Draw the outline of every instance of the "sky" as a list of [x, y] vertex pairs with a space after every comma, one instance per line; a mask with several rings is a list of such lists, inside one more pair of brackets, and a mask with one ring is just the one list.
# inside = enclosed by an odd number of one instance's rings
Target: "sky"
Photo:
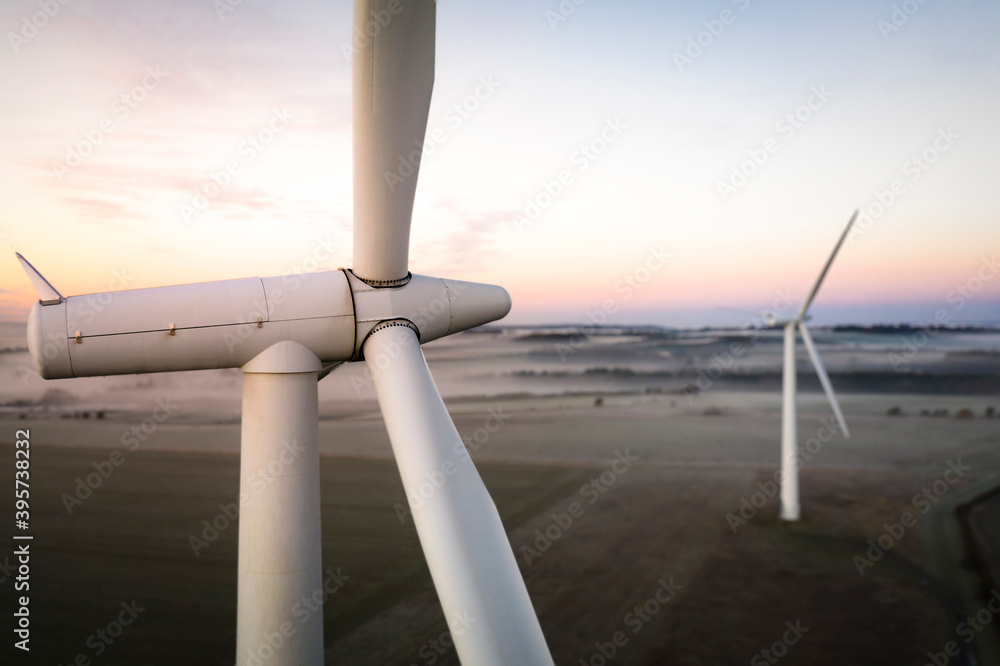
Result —
[[[928, 322], [943, 311], [950, 324], [1000, 323], [1000, 198], [995, 157], [1000, 153], [1000, 3], [981, 0], [911, 0], [644, 2], [599, 0], [471, 1], [438, 4], [436, 78], [425, 147], [413, 217], [410, 268], [415, 273], [501, 284], [512, 294], [513, 310], [504, 323], [593, 322], [674, 326], [740, 325], [745, 316], [717, 308], [793, 308], [805, 298], [854, 209], [863, 211], [811, 310], [817, 324]], [[36, 297], [13, 255], [20, 251], [65, 295], [351, 266], [351, 2], [228, 0], [131, 1], [7, 0], [0, 10], [0, 321], [23, 321]], [[211, 194], [202, 210], [194, 209], [196, 193]]]

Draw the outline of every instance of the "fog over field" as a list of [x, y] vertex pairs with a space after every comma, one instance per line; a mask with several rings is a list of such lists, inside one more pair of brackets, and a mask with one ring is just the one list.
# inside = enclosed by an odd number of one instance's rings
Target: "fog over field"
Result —
[[[711, 403], [712, 394], [730, 391], [766, 394], [744, 397], [732, 405], [736, 410], [780, 397], [782, 331], [747, 326], [733, 329], [673, 330], [656, 327], [602, 327], [579, 325], [536, 327], [486, 327], [429, 343], [422, 347], [445, 399], [575, 396], [580, 394], [643, 395], [680, 394], [684, 399], [673, 403], [682, 411]], [[817, 329], [814, 338], [838, 393], [998, 395], [1000, 389], [1000, 329], [966, 328], [920, 328], [902, 326]], [[191, 415], [229, 417], [239, 415], [241, 382], [238, 369], [94, 378], [47, 382], [38, 378], [27, 352], [23, 324], [0, 323], [0, 403], [7, 409], [58, 413], [70, 410], [140, 411], [159, 397], [168, 397]], [[320, 411], [332, 416], [373, 408], [374, 393], [368, 372], [363, 363], [342, 365], [320, 384]], [[810, 393], [820, 388], [800, 342], [797, 362], [801, 388]]]

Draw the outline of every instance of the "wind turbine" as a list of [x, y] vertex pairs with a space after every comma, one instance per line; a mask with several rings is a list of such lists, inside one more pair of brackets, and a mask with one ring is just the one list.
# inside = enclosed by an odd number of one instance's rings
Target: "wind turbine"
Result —
[[[354, 268], [297, 276], [247, 279], [69, 297], [64, 297], [19, 253], [18, 257], [40, 297], [28, 317], [29, 350], [40, 375], [45, 379], [238, 367], [243, 372], [237, 639], [237, 664], [323, 664], [322, 613], [303, 623], [293, 615], [293, 605], [322, 589], [317, 382], [340, 363], [363, 360], [368, 364], [420, 541], [459, 655], [464, 664], [552, 664], [552, 659], [497, 511], [458, 434], [430, 374], [419, 344], [503, 318], [510, 311], [510, 297], [502, 287], [413, 275], [408, 270], [409, 231], [419, 163], [434, 78], [436, 2], [428, 0], [394, 4], [378, 0], [355, 0], [353, 76], [354, 144]], [[393, 180], [399, 161], [417, 151], [410, 176]], [[274, 634], [286, 636], [281, 648], [266, 641]]]
[[794, 318], [779, 318], [773, 313], [762, 313], [770, 327], [782, 327], [784, 331], [783, 366], [783, 406], [782, 410], [780, 514], [783, 520], [796, 522], [800, 517], [800, 509], [797, 458], [796, 353], [796, 329], [799, 332], [824, 391], [845, 438], [849, 438], [849, 431], [828, 375], [819, 356], [806, 322], [810, 320], [808, 312], [833, 262], [860, 212], [854, 212], [806, 300]]

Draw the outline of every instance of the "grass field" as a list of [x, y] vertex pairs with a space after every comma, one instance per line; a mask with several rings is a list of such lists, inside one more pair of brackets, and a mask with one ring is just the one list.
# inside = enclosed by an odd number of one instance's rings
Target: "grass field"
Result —
[[[781, 637], [786, 622], [800, 622], [809, 629], [785, 663], [921, 664], [920, 656], [948, 641], [958, 602], [923, 569], [920, 529], [908, 534], [884, 560], [861, 578], [851, 560], [909, 500], [911, 477], [896, 470], [808, 469], [803, 474], [805, 520], [793, 527], [777, 522], [774, 499], [734, 535], [725, 518], [771, 474], [765, 467], [636, 463], [601, 493], [583, 492], [581, 486], [607, 468], [594, 460], [591, 465], [479, 461], [480, 471], [498, 506], [557, 664], [598, 664], [620, 631], [613, 664], [744, 664]], [[237, 526], [226, 528], [195, 556], [190, 541], [237, 496], [239, 466], [236, 454], [139, 450], [70, 515], [59, 495], [73, 491], [75, 479], [109, 456], [107, 449], [37, 445], [33, 457], [32, 654], [26, 659], [6, 647], [4, 663], [69, 664], [80, 655], [96, 664], [232, 664], [235, 644]], [[349, 578], [325, 603], [326, 664], [456, 664], [456, 657], [411, 524], [400, 521], [393, 505], [405, 500], [391, 459], [326, 456], [322, 457], [324, 568]], [[133, 599], [144, 610], [110, 645], [96, 638]], [[651, 603], [664, 582], [680, 589], [667, 603]], [[572, 524], [554, 528], [573, 502], [583, 508]], [[2, 582], [4, 611], [13, 604], [12, 578]], [[0, 477], [0, 493], [9, 496], [11, 481]], [[13, 462], [12, 447], [1, 447], [3, 461]]]
[[[33, 451], [31, 601], [33, 635], [31, 657], [25, 660], [5, 644], [3, 663], [70, 664], [80, 653], [100, 664], [232, 664], [235, 646], [237, 527], [234, 523], [195, 555], [190, 536], [203, 536], [203, 520], [213, 521], [238, 496], [239, 456], [228, 454], [201, 454], [137, 451], [70, 515], [59, 495], [73, 491], [75, 479], [95, 461], [107, 459], [107, 450], [36, 446]], [[393, 461], [324, 457], [322, 504], [324, 567], [349, 577], [344, 586], [328, 598], [324, 616], [326, 640], [331, 643], [408, 594], [428, 588], [430, 580], [411, 521], [402, 525], [392, 505], [406, 502]], [[486, 463], [480, 470], [508, 527], [516, 527], [558, 498], [574, 490], [589, 474], [589, 469]], [[134, 600], [144, 609], [120, 637], [97, 653], [102, 641], [90, 637], [117, 618], [122, 603]], [[13, 612], [12, 576], [2, 582], [4, 610]], [[11, 479], [2, 478], [0, 492], [5, 498], [14, 496]], [[13, 467], [13, 447], [3, 446], [2, 459]]]
[[[985, 393], [942, 395], [850, 392], [840, 395], [853, 437], [836, 436], [814, 453], [801, 472], [803, 520], [793, 526], [778, 521], [775, 496], [734, 533], [727, 518], [773, 476], [778, 460], [780, 397], [777, 391], [743, 390], [722, 382], [695, 396], [668, 392], [640, 371], [675, 368], [680, 383], [722, 342], [627, 338], [624, 351], [600, 340], [562, 364], [546, 344], [468, 336], [449, 346], [427, 346], [460, 435], [471, 437], [495, 409], [506, 415], [503, 425], [472, 454], [498, 506], [556, 664], [768, 664], [762, 650], [782, 651], [781, 664], [922, 664], [956, 638], [958, 622], [984, 606], [984, 582], [968, 553], [955, 510], [1000, 486], [1000, 419], [993, 417], [998, 399]], [[235, 646], [238, 527], [222, 511], [238, 497], [240, 429], [238, 372], [76, 380], [56, 385], [16, 376], [18, 352], [0, 356], [0, 439], [0, 514], [13, 510], [13, 432], [23, 426], [32, 428], [31, 655], [16, 653], [9, 642], [0, 647], [0, 664], [233, 664]], [[405, 501], [384, 426], [372, 397], [335, 375], [321, 384], [320, 434], [324, 568], [344, 583], [324, 603], [326, 663], [428, 666], [458, 663], [412, 524], [393, 509]], [[70, 516], [61, 497], [123, 445], [122, 436], [150, 418], [158, 399], [177, 408]], [[887, 346], [849, 340], [828, 348], [831, 365], [847, 370], [884, 367]], [[806, 390], [799, 397], [799, 446], [811, 448], [830, 418], [824, 395]], [[918, 519], [861, 577], [854, 559], [908, 510]], [[10, 620], [16, 594], [11, 545], [0, 549], [0, 614]], [[968, 471], [954, 484], [945, 484], [926, 515], [914, 507], [914, 496], [936, 485], [958, 460]], [[144, 610], [110, 645], [98, 638], [132, 601]], [[583, 488], [625, 453], [636, 460], [600, 492]], [[995, 621], [969, 644], [982, 664], [997, 653]], [[974, 512], [993, 553], [1000, 513], [992, 503]], [[965, 362], [941, 353], [925, 362], [930, 371], [967, 370]], [[195, 554], [189, 540], [216, 519], [225, 527]], [[761, 343], [745, 362], [774, 365], [780, 346]], [[808, 628], [794, 645], [780, 645], [789, 624]], [[563, 374], [521, 376], [516, 370], [546, 366]], [[628, 365], [636, 371], [589, 371]], [[564, 517], [578, 504], [572, 524]]]

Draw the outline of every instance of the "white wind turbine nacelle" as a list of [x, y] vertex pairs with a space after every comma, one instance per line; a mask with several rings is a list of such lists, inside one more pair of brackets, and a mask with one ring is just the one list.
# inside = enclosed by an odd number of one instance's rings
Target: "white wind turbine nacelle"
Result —
[[[361, 360], [361, 344], [375, 324], [386, 319], [405, 319], [413, 323], [423, 343], [503, 318], [510, 311], [510, 297], [502, 287], [414, 275], [402, 287], [374, 288], [357, 279], [349, 269], [265, 278], [255, 278], [64, 297], [49, 286], [29, 313], [28, 330], [29, 350], [39, 374], [46, 379], [242, 367], [261, 352], [280, 341], [293, 340], [308, 349], [325, 364]], [[28, 261], [17, 255], [32, 281], [48, 283]]]
[[[269, 479], [261, 496], [251, 493], [240, 514], [237, 664], [323, 664], [322, 611], [302, 627], [292, 612], [295, 602], [322, 589], [318, 457], [317, 381], [339, 363], [364, 359], [368, 363], [407, 496], [418, 497], [416, 486], [445, 466], [451, 472], [432, 498], [410, 510], [447, 620], [474, 617], [472, 624], [452, 633], [463, 664], [552, 665], [552, 660], [498, 514], [444, 406], [418, 345], [504, 317], [512, 303], [502, 287], [413, 275], [408, 272], [409, 231], [419, 164], [407, 179], [387, 179], [402, 158], [422, 146], [433, 82], [436, 2], [423, 0], [394, 4], [379, 0], [354, 0], [354, 33], [370, 37], [354, 54], [354, 269], [302, 275], [249, 279], [64, 297], [22, 256], [17, 255], [40, 297], [29, 315], [28, 346], [40, 374], [46, 379], [235, 367], [243, 371], [243, 405], [241, 445], [241, 495], [263, 476]], [[265, 641], [287, 622], [298, 629], [279, 650]], [[298, 453], [287, 463], [290, 441]]]

